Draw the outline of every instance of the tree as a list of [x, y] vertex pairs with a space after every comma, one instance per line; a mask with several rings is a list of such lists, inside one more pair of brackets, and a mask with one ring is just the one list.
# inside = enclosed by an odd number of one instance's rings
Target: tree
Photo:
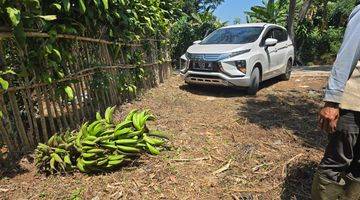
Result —
[[177, 6], [179, 4], [182, 9], [183, 13], [172, 26], [170, 33], [170, 38], [172, 49], [172, 53], [171, 57], [175, 60], [179, 59], [182, 54], [185, 53], [187, 48], [191, 45], [193, 41], [203, 39], [205, 35], [225, 25], [225, 24], [220, 22], [213, 13], [213, 12], [218, 5], [224, 1], [222, 0], [178, 0]]
[[233, 22], [233, 24], [241, 24], [241, 18], [240, 17], [236, 17]]
[[247, 16], [248, 22], [256, 22], [254, 23], [261, 22], [279, 24], [283, 25], [284, 24], [286, 20], [285, 16], [286, 12], [282, 7], [282, 5], [280, 1], [275, 1], [277, 2], [271, 1], [267, 2], [264, 0], [262, 1], [263, 5], [264, 6], [255, 6], [251, 8], [251, 11], [245, 12]]
[[181, 5], [183, 12], [189, 15], [192, 13], [200, 13], [206, 11], [212, 11], [216, 9], [216, 7], [220, 5], [225, 0], [180, 0], [176, 3]]
[[295, 41], [294, 38], [295, 38], [294, 27], [294, 22], [296, 7], [296, 0], [290, 0], [289, 9], [287, 18], [287, 22], [286, 26], [289, 33], [290, 37], [294, 44]]
[[303, 21], [309, 10], [311, 5], [312, 5], [313, 1], [314, 0], [308, 0], [304, 2], [300, 11], [299, 16], [299, 21]]

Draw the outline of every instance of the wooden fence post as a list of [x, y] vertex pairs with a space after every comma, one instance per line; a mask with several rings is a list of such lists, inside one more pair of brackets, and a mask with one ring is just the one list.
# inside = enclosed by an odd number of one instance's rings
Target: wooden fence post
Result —
[[15, 94], [14, 92], [9, 92], [9, 99], [10, 103], [13, 113], [15, 121], [15, 124], [19, 133], [20, 139], [22, 142], [24, 149], [23, 147], [24, 152], [26, 152], [30, 150], [32, 146], [26, 134], [25, 128], [23, 124], [22, 118], [21, 118], [19, 109]]

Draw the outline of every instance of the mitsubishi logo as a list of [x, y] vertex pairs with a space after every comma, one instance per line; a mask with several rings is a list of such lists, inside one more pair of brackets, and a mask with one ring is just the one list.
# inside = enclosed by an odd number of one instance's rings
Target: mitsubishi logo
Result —
[[200, 61], [199, 66], [201, 69], [205, 69], [206, 67], [206, 63], [205, 62], [201, 62]]

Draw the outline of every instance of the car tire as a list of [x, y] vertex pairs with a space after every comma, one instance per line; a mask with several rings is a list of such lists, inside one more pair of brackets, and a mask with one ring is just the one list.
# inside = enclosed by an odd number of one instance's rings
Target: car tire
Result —
[[247, 89], [247, 94], [252, 95], [256, 95], [258, 91], [260, 83], [260, 71], [258, 67], [256, 67], [252, 72], [250, 78], [250, 84], [248, 88]]
[[286, 68], [286, 72], [280, 76], [280, 79], [284, 81], [286, 81], [290, 80], [291, 76], [291, 75], [293, 64], [291, 60], [288, 60]]

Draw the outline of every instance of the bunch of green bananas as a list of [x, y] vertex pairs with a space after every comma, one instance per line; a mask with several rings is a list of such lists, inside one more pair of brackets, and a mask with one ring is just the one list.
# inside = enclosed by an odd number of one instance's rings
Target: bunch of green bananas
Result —
[[[131, 161], [138, 157], [141, 153], [146, 152], [157, 156], [165, 142], [163, 139], [164, 135], [157, 131], [150, 131], [146, 124], [148, 121], [155, 120], [155, 118], [148, 110], [140, 111], [136, 109], [131, 111], [120, 123], [113, 123], [113, 114], [116, 107], [108, 107], [105, 112], [104, 117], [102, 117], [100, 113], [96, 113], [96, 120], [91, 123], [84, 123], [79, 130], [71, 139], [69, 143], [61, 143], [62, 147], [64, 145], [73, 146], [77, 153], [73, 153], [73, 156], [64, 153], [55, 158], [55, 162], [60, 164], [50, 166], [50, 171], [54, 166], [57, 172], [59, 168], [66, 170], [66, 164], [63, 169], [61, 163], [65, 162], [64, 159], [70, 157], [70, 164], [72, 167], [72, 163], [76, 163], [76, 168], [85, 173], [111, 170], [121, 165], [126, 161]], [[39, 163], [46, 163], [48, 158], [44, 156], [44, 153], [39, 153]], [[43, 150], [50, 153], [49, 149], [40, 143], [37, 152], [43, 152]], [[51, 154], [47, 156], [52, 160]], [[54, 142], [52, 138], [51, 142]]]
[[72, 133], [68, 132], [66, 134], [62, 135], [55, 134], [50, 138], [46, 144], [42, 143], [39, 143], [35, 152], [35, 163], [39, 170], [39, 171], [53, 174], [57, 172], [61, 173], [66, 172], [73, 170], [73, 155], [77, 154], [74, 150], [74, 142], [76, 138]]
[[121, 165], [124, 161], [128, 160], [130, 161], [140, 155], [145, 150], [152, 154], [157, 155], [161, 152], [156, 147], [163, 145], [164, 141], [153, 136], [154, 134], [150, 133], [146, 125], [146, 121], [155, 120], [154, 116], [150, 114], [149, 110], [145, 110], [141, 112], [137, 110], [133, 110], [125, 117], [123, 121], [115, 125], [111, 123], [110, 116], [112, 113], [110, 108], [105, 113], [105, 118], [103, 119], [99, 112], [97, 115], [97, 120], [89, 124], [85, 122], [77, 135], [75, 146], [81, 154], [77, 161], [77, 167], [81, 172], [102, 171], [115, 168]]

